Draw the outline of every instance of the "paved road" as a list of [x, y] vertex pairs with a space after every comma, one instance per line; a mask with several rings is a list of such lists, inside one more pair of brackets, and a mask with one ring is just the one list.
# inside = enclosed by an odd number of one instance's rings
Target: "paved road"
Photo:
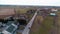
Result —
[[38, 11], [40, 10], [38, 9], [35, 13], [34, 15], [27, 25], [22, 33], [23, 34], [29, 34], [30, 29], [36, 16]]

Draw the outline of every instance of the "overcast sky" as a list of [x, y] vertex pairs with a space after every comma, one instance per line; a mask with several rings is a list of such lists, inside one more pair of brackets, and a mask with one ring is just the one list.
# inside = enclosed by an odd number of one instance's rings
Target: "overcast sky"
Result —
[[0, 0], [0, 6], [1, 4], [6, 5], [39, 5], [42, 6], [40, 5], [47, 6], [60, 6], [60, 0]]

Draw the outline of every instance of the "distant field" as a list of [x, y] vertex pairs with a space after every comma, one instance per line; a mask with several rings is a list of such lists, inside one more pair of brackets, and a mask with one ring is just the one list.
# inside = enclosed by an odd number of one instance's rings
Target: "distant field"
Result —
[[29, 9], [22, 8], [24, 9], [20, 9], [17, 11], [15, 12], [19, 12], [21, 14], [26, 13]]
[[18, 10], [17, 8], [17, 13], [19, 11], [20, 14], [26, 13], [27, 11], [31, 9], [36, 9], [34, 8], [19, 8]]
[[0, 8], [0, 15], [11, 15], [15, 14], [14, 11], [14, 9], [10, 8]]
[[[0, 15], [7, 15], [14, 14], [14, 8], [9, 8], [5, 7], [7, 8], [0, 8]], [[18, 12], [20, 13], [25, 13], [29, 10], [33, 8], [15, 8], [16, 12], [20, 11]]]
[[[11, 16], [15, 14], [14, 9], [15, 8], [0, 8], [0, 18], [2, 18], [6, 17], [10, 15]], [[20, 9], [17, 8], [15, 9], [16, 13], [23, 14], [24, 14], [29, 10], [32, 8], [18, 8]]]

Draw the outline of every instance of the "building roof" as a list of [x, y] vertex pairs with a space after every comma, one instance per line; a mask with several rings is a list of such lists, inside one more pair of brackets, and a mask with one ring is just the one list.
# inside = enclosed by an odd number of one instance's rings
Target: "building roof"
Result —
[[55, 16], [57, 14], [53, 13], [50, 13], [50, 15]]
[[16, 25], [12, 23], [13, 24], [11, 24], [4, 30], [3, 31], [4, 34], [6, 33], [7, 34], [13, 34], [13, 31], [14, 33], [17, 28], [17, 25]]
[[9, 32], [11, 32], [9, 33], [13, 32], [15, 27], [11, 25], [8, 27], [9, 28], [5, 30]]
[[51, 11], [59, 11], [56, 9], [51, 9]]

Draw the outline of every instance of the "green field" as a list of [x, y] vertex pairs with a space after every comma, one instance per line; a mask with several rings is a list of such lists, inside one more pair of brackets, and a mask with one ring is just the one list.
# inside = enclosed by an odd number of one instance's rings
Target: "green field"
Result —
[[32, 8], [19, 8], [21, 9], [16, 9], [17, 13], [23, 14], [27, 12], [29, 10], [34, 9]]
[[45, 19], [40, 27], [39, 32], [39, 34], [49, 34], [49, 32], [53, 26], [53, 16], [47, 16], [46, 19]]
[[49, 34], [51, 32], [49, 32], [53, 27], [53, 16], [47, 16], [43, 21], [41, 25], [40, 24], [40, 28], [39, 29], [38, 27], [39, 31], [33, 32], [30, 33], [33, 34]]
[[26, 13], [29, 9], [25, 8], [21, 9], [17, 9], [16, 13], [18, 13], [22, 14]]

